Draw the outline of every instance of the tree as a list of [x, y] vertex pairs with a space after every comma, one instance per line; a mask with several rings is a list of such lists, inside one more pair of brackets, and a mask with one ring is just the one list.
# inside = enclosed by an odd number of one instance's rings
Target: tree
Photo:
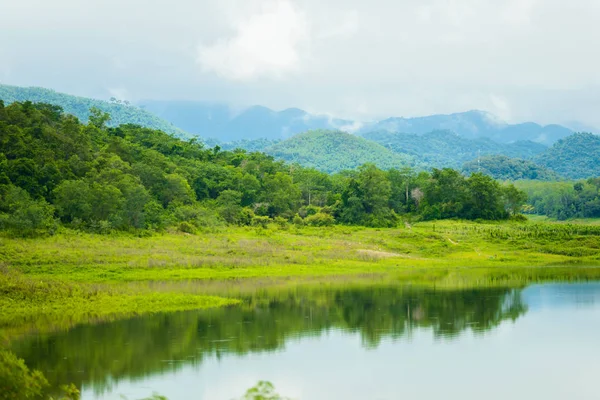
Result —
[[89, 111], [90, 115], [89, 116], [89, 121], [91, 125], [99, 129], [104, 129], [111, 118], [109, 114], [103, 111], [96, 107], [91, 107]]
[[242, 208], [241, 204], [242, 198], [242, 193], [232, 190], [226, 190], [221, 193], [217, 199], [217, 203], [219, 206], [219, 212], [222, 218], [226, 221], [231, 224], [239, 224], [241, 220], [241, 214]]
[[516, 188], [513, 184], [509, 184], [503, 188], [503, 192], [505, 204], [505, 207], [510, 214], [515, 215], [519, 213], [522, 207], [525, 203], [527, 201], [527, 197], [526, 193]]
[[376, 214], [388, 208], [388, 203], [391, 192], [391, 188], [390, 183], [384, 171], [380, 170], [373, 164], [366, 164], [359, 167], [359, 173], [357, 177], [357, 181], [362, 195], [363, 205], [366, 213], [372, 213]]
[[55, 227], [54, 215], [54, 208], [43, 199], [33, 200], [26, 191], [13, 185], [0, 186], [0, 227], [13, 233], [18, 236], [34, 236], [42, 233], [46, 233]]
[[92, 214], [91, 193], [90, 188], [88, 183], [82, 180], [66, 180], [57, 186], [53, 192], [54, 198], [54, 204], [61, 219], [66, 222], [70, 222], [75, 219], [79, 219], [83, 221], [89, 221]]

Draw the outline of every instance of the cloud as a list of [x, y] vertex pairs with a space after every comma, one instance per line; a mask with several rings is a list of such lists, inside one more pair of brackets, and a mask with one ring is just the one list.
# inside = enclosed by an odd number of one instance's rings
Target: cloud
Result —
[[130, 94], [127, 89], [123, 88], [109, 88], [107, 89], [110, 95], [118, 100], [131, 100], [131, 98]]
[[285, 74], [296, 69], [301, 60], [301, 48], [308, 35], [307, 25], [304, 14], [299, 11], [290, 1], [282, 0], [265, 2], [260, 12], [238, 22], [234, 36], [226, 39], [222, 39], [211, 45], [200, 45], [198, 53], [198, 61], [205, 71], [211, 71], [227, 79], [243, 81], [264, 77], [280, 77]]

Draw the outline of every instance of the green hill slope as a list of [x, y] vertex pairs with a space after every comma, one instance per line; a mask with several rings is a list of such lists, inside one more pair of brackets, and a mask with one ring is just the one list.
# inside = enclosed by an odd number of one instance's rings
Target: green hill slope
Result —
[[468, 175], [476, 172], [480, 172], [500, 180], [542, 180], [546, 181], [559, 179], [557, 174], [544, 167], [538, 165], [530, 161], [499, 155], [482, 157], [463, 164], [463, 172]]
[[109, 126], [118, 126], [124, 124], [134, 124], [153, 129], [155, 129], [180, 136], [188, 136], [185, 132], [168, 122], [147, 111], [132, 105], [124, 103], [110, 102], [60, 93], [50, 89], [35, 87], [21, 87], [5, 85], [0, 84], [0, 99], [7, 103], [30, 101], [36, 103], [46, 103], [61, 106], [65, 113], [74, 115], [83, 121], [87, 121], [89, 116], [89, 108], [94, 107], [110, 114], [111, 118]]
[[577, 133], [560, 140], [545, 152], [538, 156], [535, 160], [537, 163], [553, 170], [559, 174], [568, 178], [577, 179], [600, 176], [600, 136], [589, 133]]
[[435, 131], [426, 133], [421, 135], [380, 131], [362, 133], [363, 138], [376, 142], [397, 153], [409, 154], [426, 166], [440, 168], [448, 167], [459, 168], [465, 163], [481, 155], [490, 155], [499, 154], [511, 157], [528, 159], [542, 152], [548, 148], [541, 144], [528, 141], [517, 142], [509, 144], [497, 143], [488, 138], [470, 139], [462, 137], [451, 131]]
[[293, 137], [266, 148], [265, 152], [278, 158], [291, 162], [296, 162], [304, 166], [315, 168], [325, 172], [335, 172], [347, 169], [353, 169], [365, 163], [373, 163], [382, 169], [399, 168], [413, 164], [412, 158], [395, 153], [378, 144], [357, 136], [340, 131], [320, 130], [313, 130]]

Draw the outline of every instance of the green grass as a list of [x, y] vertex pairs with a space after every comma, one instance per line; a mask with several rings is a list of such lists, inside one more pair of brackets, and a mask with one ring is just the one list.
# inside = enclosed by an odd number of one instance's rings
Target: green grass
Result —
[[58, 319], [68, 326], [76, 322], [163, 311], [185, 310], [233, 304], [242, 287], [250, 290], [283, 285], [384, 279], [388, 281], [451, 288], [473, 286], [518, 285], [547, 280], [600, 279], [600, 226], [585, 223], [571, 224], [543, 222], [511, 223], [480, 223], [453, 221], [421, 222], [398, 229], [373, 229], [337, 226], [329, 228], [228, 228], [197, 235], [163, 234], [142, 238], [129, 235], [106, 236], [67, 231], [55, 236], [33, 239], [0, 238], [0, 327], [16, 327], [22, 320], [34, 325], [39, 320]]

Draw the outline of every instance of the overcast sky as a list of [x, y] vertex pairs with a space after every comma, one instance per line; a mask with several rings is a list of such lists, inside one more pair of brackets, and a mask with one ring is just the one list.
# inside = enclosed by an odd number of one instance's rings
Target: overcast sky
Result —
[[213, 0], [0, 0], [0, 83], [49, 87], [63, 92], [106, 99], [113, 96], [123, 99], [189, 99], [224, 102], [240, 105], [261, 104], [277, 109], [292, 107], [358, 119], [371, 119], [389, 116], [414, 116], [479, 109], [487, 110], [510, 122], [532, 120], [543, 123], [577, 121], [600, 128], [600, 0]]

